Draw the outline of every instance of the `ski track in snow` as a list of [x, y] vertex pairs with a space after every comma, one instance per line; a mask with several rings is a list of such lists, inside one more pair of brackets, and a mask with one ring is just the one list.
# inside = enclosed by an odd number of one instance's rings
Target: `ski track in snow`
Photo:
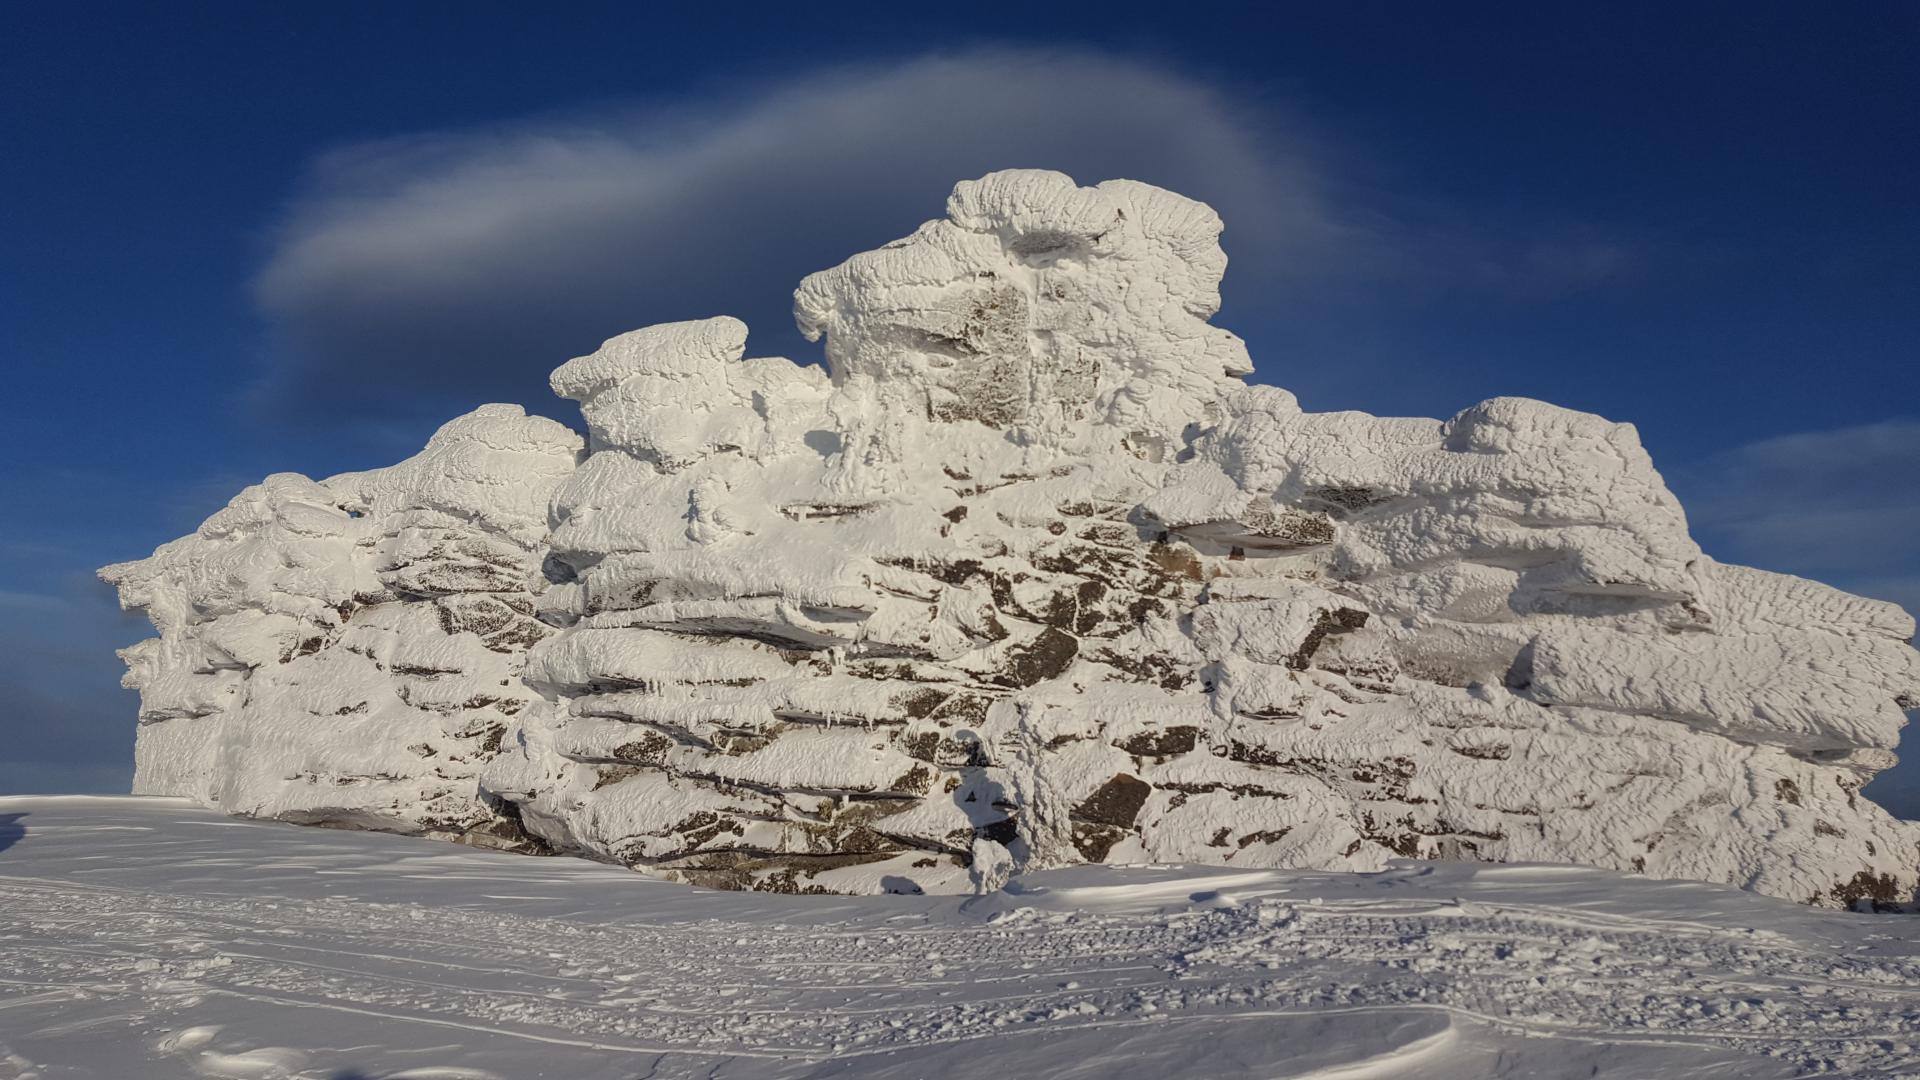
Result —
[[[980, 899], [731, 897], [655, 882], [614, 894], [633, 877], [612, 867], [461, 851], [405, 869], [425, 841], [268, 826], [205, 830], [215, 815], [168, 800], [3, 800], [0, 809], [28, 808], [26, 836], [0, 860], [0, 1077], [116, 1076], [87, 1065], [102, 1041], [161, 1075], [459, 1080], [493, 1076], [639, 1076], [963, 1075], [944, 1051], [1063, 1048], [1117, 1045], [1136, 1028], [1198, 1043], [1306, 1017], [1349, 1035], [1370, 1027], [1388, 1043], [1300, 1073], [1273, 1061], [1262, 1075], [1455, 1075], [1477, 1075], [1465, 1050], [1523, 1040], [1733, 1064], [1727, 1075], [1920, 1076], [1920, 923], [1908, 917], [1823, 914], [1746, 896], [1736, 903], [1780, 912], [1782, 929], [1567, 907], [1511, 883], [1499, 901], [1437, 895], [1410, 870], [1377, 875], [1102, 869], [1065, 871]], [[354, 1032], [356, 1046], [265, 1045], [302, 1029]], [[567, 915], [537, 913], [569, 898], [569, 877], [593, 885]], [[409, 888], [379, 899], [382, 859]], [[931, 1051], [927, 1071], [886, 1072]], [[1304, 897], [1288, 883], [1346, 884]], [[1596, 888], [1631, 879], [1583, 870]], [[1551, 1055], [1533, 1070], [1501, 1075], [1554, 1075]], [[1733, 891], [1692, 885], [1708, 898]]]

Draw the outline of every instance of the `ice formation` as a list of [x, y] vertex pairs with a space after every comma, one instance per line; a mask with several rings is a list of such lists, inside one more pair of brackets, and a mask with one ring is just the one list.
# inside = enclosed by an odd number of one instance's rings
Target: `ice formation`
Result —
[[1565, 862], [1728, 883], [1816, 904], [1906, 903], [1920, 884], [1920, 824], [1898, 821], [1857, 793], [1891, 755], [1920, 687], [1913, 619], [1895, 606], [1703, 556], [1631, 426], [1529, 400], [1494, 398], [1443, 421], [1304, 412], [1284, 389], [1243, 384], [1252, 364], [1240, 339], [1211, 325], [1225, 264], [1218, 218], [1206, 205], [1133, 181], [1079, 187], [1059, 173], [1010, 170], [956, 186], [943, 219], [801, 282], [795, 318], [826, 350], [827, 368], [745, 358], [746, 326], [726, 316], [623, 334], [553, 372], [553, 390], [580, 405], [588, 437], [498, 404], [453, 421], [402, 465], [318, 481], [277, 474], [153, 557], [102, 571], [160, 632], [124, 654], [142, 698], [136, 790], [187, 795], [237, 814], [445, 835], [475, 843], [574, 852], [709, 885], [793, 892], [988, 889], [1018, 871], [1070, 863], [1160, 861], [1371, 870], [1396, 857]]

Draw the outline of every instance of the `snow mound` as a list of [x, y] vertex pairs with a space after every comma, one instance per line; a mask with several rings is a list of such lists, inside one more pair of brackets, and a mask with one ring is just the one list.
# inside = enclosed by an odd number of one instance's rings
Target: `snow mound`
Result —
[[553, 372], [555, 393], [580, 403], [589, 438], [503, 405], [455, 419], [407, 463], [321, 481], [277, 474], [153, 557], [102, 571], [160, 632], [124, 654], [142, 699], [137, 791], [185, 795], [238, 814], [444, 835], [486, 845], [575, 852], [717, 887], [809, 892], [988, 891], [1019, 872], [1077, 863], [1154, 861], [1376, 871], [1397, 857], [1578, 864], [1737, 885], [1818, 905], [1902, 905], [1920, 885], [1920, 825], [1896, 821], [1857, 793], [1891, 755], [1920, 687], [1913, 620], [1895, 606], [1704, 557], [1631, 426], [1525, 399], [1493, 398], [1443, 421], [1304, 412], [1286, 390], [1242, 383], [1252, 368], [1241, 340], [1211, 325], [1225, 268], [1218, 217], [1203, 204], [1130, 180], [1082, 188], [1058, 173], [1009, 170], [956, 186], [945, 218], [801, 282], [795, 319], [826, 350], [827, 370], [746, 356], [747, 326], [727, 316], [626, 333]]

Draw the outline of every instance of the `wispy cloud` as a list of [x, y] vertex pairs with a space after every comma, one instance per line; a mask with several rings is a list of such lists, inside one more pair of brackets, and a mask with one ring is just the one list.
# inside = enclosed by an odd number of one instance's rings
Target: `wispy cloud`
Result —
[[267, 396], [294, 413], [347, 392], [373, 403], [457, 383], [498, 395], [542, 385], [548, 369], [617, 332], [653, 321], [735, 312], [749, 319], [757, 351], [798, 351], [789, 311], [791, 290], [802, 275], [903, 234], [937, 211], [952, 181], [1006, 166], [1054, 167], [1091, 180], [1120, 174], [1156, 181], [1232, 207], [1236, 246], [1273, 273], [1321, 271], [1348, 246], [1323, 194], [1315, 156], [1271, 108], [1254, 116], [1211, 87], [1167, 70], [1109, 56], [994, 51], [833, 72], [703, 105], [631, 110], [468, 133], [420, 135], [341, 149], [320, 160], [255, 287], [283, 347]]
[[1718, 557], [1830, 580], [1845, 587], [1899, 602], [1920, 612], [1920, 452], [1920, 419], [1895, 420], [1767, 438], [1718, 454], [1696, 465], [1673, 470], [1672, 479], [1704, 544]]
[[1739, 446], [1679, 472], [1692, 494], [1688, 506], [1697, 526], [1717, 532], [1741, 557], [1831, 571], [1870, 573], [1913, 563], [1920, 523], [1920, 420], [1896, 419], [1876, 423], [1774, 437]]
[[891, 66], [835, 69], [793, 82], [752, 87], [702, 103], [603, 112], [460, 133], [429, 133], [343, 148], [318, 161], [254, 287], [272, 331], [274, 366], [259, 395], [278, 418], [331, 424], [448, 408], [450, 387], [474, 401], [500, 397], [542, 405], [546, 371], [615, 333], [651, 322], [730, 312], [748, 319], [756, 352], [814, 355], [791, 329], [789, 294], [801, 276], [903, 234], [937, 211], [951, 182], [1003, 167], [1055, 167], [1086, 181], [1128, 175], [1205, 199], [1224, 214], [1239, 295], [1297, 292], [1345, 279], [1411, 280], [1540, 295], [1588, 287], [1618, 273], [1630, 259], [1620, 242], [1578, 232], [1504, 238], [1454, 223], [1415, 226], [1342, 193], [1342, 155], [1314, 136], [1297, 113], [1246, 88], [1223, 87], [1165, 67], [1111, 55], [1007, 50], [929, 57]]
[[45, 611], [61, 611], [71, 606], [72, 601], [64, 597], [38, 593], [0, 590], [0, 610], [17, 610], [26, 612]]

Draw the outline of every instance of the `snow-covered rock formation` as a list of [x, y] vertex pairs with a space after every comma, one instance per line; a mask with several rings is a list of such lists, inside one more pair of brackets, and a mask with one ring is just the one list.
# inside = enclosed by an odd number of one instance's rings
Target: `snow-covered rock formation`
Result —
[[276, 475], [152, 558], [102, 571], [161, 633], [125, 654], [142, 697], [138, 790], [189, 795], [236, 813], [447, 834], [482, 843], [579, 852], [710, 885], [801, 891], [985, 888], [1019, 870], [1083, 861], [1170, 861], [1374, 870], [1394, 856], [1571, 862], [1730, 883], [1813, 903], [1906, 903], [1920, 884], [1920, 830], [1860, 798], [1920, 695], [1913, 619], [1894, 606], [1704, 557], [1631, 427], [1525, 399], [1495, 398], [1442, 421], [1302, 412], [1289, 392], [1241, 382], [1252, 368], [1242, 341], [1210, 325], [1224, 268], [1219, 219], [1205, 205], [1129, 180], [1082, 188], [1058, 173], [1014, 170], [957, 185], [944, 218], [801, 283], [795, 317], [827, 349], [827, 369], [745, 356], [746, 326], [724, 317], [636, 330], [555, 371], [555, 393], [580, 403], [589, 438], [501, 405], [456, 420], [401, 466], [320, 481]]
[[123, 605], [145, 609], [160, 635], [124, 651], [127, 685], [142, 692], [134, 793], [182, 795], [244, 815], [449, 835], [491, 845], [528, 846], [509, 805], [478, 795], [478, 767], [497, 753], [517, 713], [543, 700], [520, 680], [525, 651], [553, 630], [532, 616], [546, 548], [546, 505], [551, 491], [574, 470], [581, 439], [563, 426], [508, 405], [489, 405], [444, 425], [421, 454], [389, 468], [316, 481], [279, 473], [245, 490], [191, 535], [163, 546], [148, 559], [105, 568], [101, 576], [120, 588]]

